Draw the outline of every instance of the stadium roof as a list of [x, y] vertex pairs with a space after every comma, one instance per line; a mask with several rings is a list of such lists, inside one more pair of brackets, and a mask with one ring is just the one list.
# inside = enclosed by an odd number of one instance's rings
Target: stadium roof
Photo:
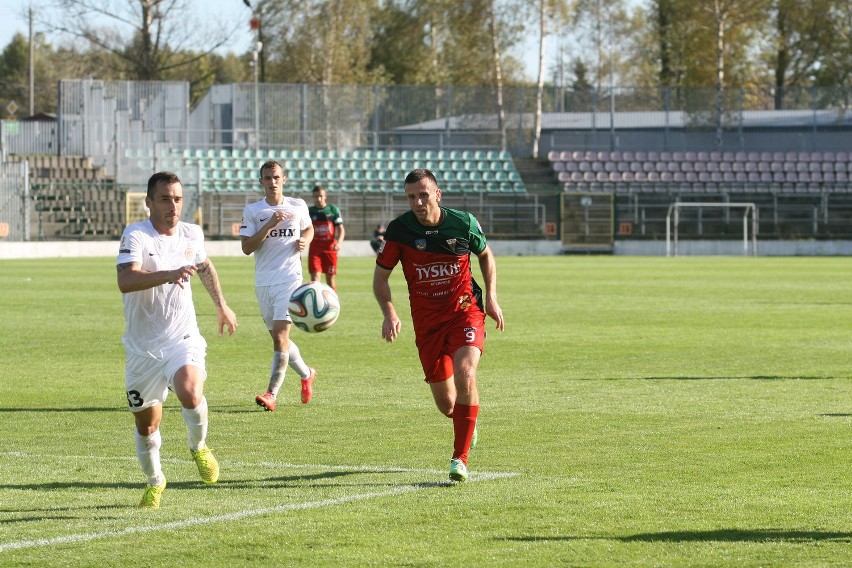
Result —
[[[741, 116], [733, 112], [726, 119], [726, 127], [739, 126], [746, 128], [797, 128], [814, 126], [852, 128], [852, 114], [839, 110], [803, 110], [771, 111], [744, 111]], [[712, 118], [706, 113], [689, 113], [682, 111], [642, 111], [638, 112], [617, 112], [612, 115], [615, 127], [622, 129], [655, 129], [672, 128], [677, 129], [698, 126], [713, 126]], [[455, 116], [427, 121], [397, 128], [404, 131], [474, 130], [497, 130], [497, 117], [491, 113]], [[595, 113], [588, 112], [568, 113], [542, 113], [542, 130], [585, 130], [610, 128], [610, 112], [603, 111]], [[526, 113], [520, 117], [516, 114], [507, 116], [505, 121], [509, 128], [516, 127], [521, 119], [523, 128], [532, 128], [534, 124], [534, 114]]]

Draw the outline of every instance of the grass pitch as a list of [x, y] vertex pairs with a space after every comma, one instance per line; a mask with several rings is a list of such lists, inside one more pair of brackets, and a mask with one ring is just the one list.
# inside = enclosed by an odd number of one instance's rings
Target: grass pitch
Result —
[[211, 410], [209, 442], [223, 467], [219, 484], [204, 486], [193, 467], [176, 398], [169, 398], [162, 427], [164, 470], [169, 482], [160, 511], [137, 511], [143, 487], [123, 392], [122, 312], [113, 259], [0, 260], [0, 425], [0, 566], [237, 566], [241, 565], [564, 566], [844, 566], [852, 563], [850, 476], [852, 389], [849, 366], [850, 338], [849, 261], [844, 258], [762, 258], [498, 257], [499, 292], [508, 327], [503, 333], [490, 329], [479, 377], [482, 404], [479, 445], [471, 454], [472, 481], [455, 487], [445, 483], [451, 448], [451, 424], [435, 410], [417, 360], [400, 269], [391, 280], [404, 327], [402, 338], [390, 346], [380, 339], [381, 315], [371, 294], [372, 259], [342, 258], [338, 280], [343, 315], [328, 333], [293, 335], [308, 363], [320, 370], [313, 403], [301, 406], [295, 376], [289, 371], [277, 412], [264, 414], [252, 399], [266, 387], [272, 345], [256, 308], [251, 258], [214, 258], [226, 296], [242, 324], [234, 337], [217, 337], [213, 306], [199, 282], [194, 282], [200, 325], [209, 343], [207, 395]]

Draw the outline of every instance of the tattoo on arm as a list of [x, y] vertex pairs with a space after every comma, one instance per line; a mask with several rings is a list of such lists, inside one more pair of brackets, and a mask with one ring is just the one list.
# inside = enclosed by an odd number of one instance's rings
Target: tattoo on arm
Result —
[[215, 268], [208, 258], [198, 268], [198, 274], [201, 281], [211, 297], [216, 307], [222, 307], [224, 303], [223, 296]]
[[121, 272], [129, 269], [132, 265], [132, 263], [122, 263], [117, 265], [117, 272]]

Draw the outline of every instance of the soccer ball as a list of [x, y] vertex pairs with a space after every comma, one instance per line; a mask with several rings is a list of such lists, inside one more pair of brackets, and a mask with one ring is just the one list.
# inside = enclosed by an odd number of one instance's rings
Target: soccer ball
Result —
[[340, 311], [340, 303], [336, 292], [330, 287], [319, 282], [308, 282], [298, 287], [291, 296], [288, 306], [289, 315], [295, 325], [301, 330], [311, 333], [324, 331], [331, 327], [338, 318]]

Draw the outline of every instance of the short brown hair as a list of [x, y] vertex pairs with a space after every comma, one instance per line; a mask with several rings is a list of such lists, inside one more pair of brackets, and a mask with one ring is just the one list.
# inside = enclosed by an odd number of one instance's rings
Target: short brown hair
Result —
[[286, 171], [283, 167], [278, 161], [274, 160], [266, 160], [260, 167], [260, 178], [264, 177], [263, 176], [263, 171], [267, 169], [271, 169], [277, 166], [282, 170], [282, 174], [285, 176], [287, 175]]
[[176, 183], [182, 183], [178, 176], [175, 173], [167, 171], [162, 171], [154, 174], [148, 180], [146, 197], [149, 199], [153, 199], [156, 188], [159, 183], [163, 183], [166, 185], [170, 185]]
[[404, 181], [404, 185], [412, 184], [416, 183], [424, 179], [429, 179], [437, 187], [438, 185], [437, 180], [433, 173], [429, 170], [424, 168], [417, 168], [408, 173]]

